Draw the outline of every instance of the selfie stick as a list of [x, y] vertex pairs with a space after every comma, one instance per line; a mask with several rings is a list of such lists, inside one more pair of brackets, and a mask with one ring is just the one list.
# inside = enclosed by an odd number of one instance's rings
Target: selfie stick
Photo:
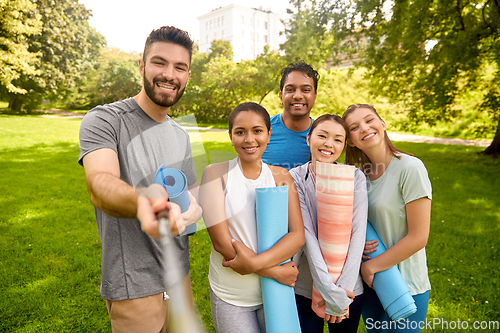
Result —
[[163, 253], [164, 275], [164, 283], [169, 300], [168, 309], [169, 320], [168, 321], [167, 332], [172, 333], [204, 333], [195, 316], [187, 296], [188, 294], [184, 287], [182, 270], [178, 261], [179, 256], [177, 248], [174, 243], [174, 239], [171, 232], [171, 226], [166, 211], [158, 213], [160, 238]]

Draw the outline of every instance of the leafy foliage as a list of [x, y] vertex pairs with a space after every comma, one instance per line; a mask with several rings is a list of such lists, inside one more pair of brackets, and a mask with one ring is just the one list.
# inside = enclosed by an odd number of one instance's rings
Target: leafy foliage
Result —
[[88, 24], [90, 13], [84, 6], [75, 1], [65, 0], [37, 0], [36, 5], [36, 13], [40, 16], [43, 23], [41, 34], [32, 35], [27, 38], [29, 52], [41, 55], [36, 64], [37, 72], [22, 74], [20, 78], [14, 81], [15, 85], [27, 91], [25, 96], [9, 94], [12, 99], [11, 108], [19, 110], [24, 103], [29, 111], [40, 104], [42, 98], [46, 96], [53, 99], [63, 98], [65, 94], [69, 92], [82, 72], [85, 64], [98, 54], [99, 49], [105, 44], [104, 37]]
[[[403, 1], [356, 0], [351, 2], [342, 2], [334, 9], [335, 15], [331, 16], [338, 40], [353, 40], [365, 42], [365, 57], [366, 61], [363, 65], [367, 67], [374, 91], [400, 102], [408, 111], [407, 125], [411, 126], [423, 122], [433, 125], [438, 121], [449, 121], [460, 115], [461, 110], [456, 107], [456, 101], [459, 95], [472, 89], [483, 90], [479, 107], [487, 109], [494, 121], [498, 123], [497, 134], [494, 143], [498, 154], [500, 147], [500, 102], [499, 93], [500, 71], [500, 8], [497, 1], [484, 0], [473, 2], [445, 0], [433, 1], [429, 0]], [[341, 52], [353, 52], [342, 48]]]
[[[482, 0], [474, 2], [455, 0], [417, 0], [413, 1], [349, 0], [338, 1], [330, 0], [290, 0], [295, 9], [288, 12], [293, 14], [286, 31], [287, 42], [282, 46], [288, 59], [296, 60], [302, 59], [313, 64], [325, 64], [331, 56], [333, 64], [349, 59], [365, 60], [359, 64], [368, 69], [366, 77], [370, 79], [372, 91], [377, 95], [387, 97], [405, 111], [406, 118], [402, 125], [407, 131], [423, 123], [433, 126], [439, 122], [448, 122], [463, 116], [458, 102], [462, 95], [475, 91], [478, 99], [477, 107], [487, 110], [496, 127], [495, 139], [486, 153], [500, 154], [500, 6], [498, 1]], [[477, 123], [476, 130], [478, 136], [495, 130], [494, 126]]]
[[281, 49], [285, 52], [285, 56], [288, 62], [295, 62], [302, 60], [317, 68], [324, 65], [325, 61], [332, 57], [332, 50], [333, 36], [327, 26], [331, 10], [334, 6], [327, 2], [314, 0], [309, 1], [303, 0], [292, 0], [289, 2], [293, 5], [294, 9], [287, 9], [287, 13], [292, 15], [292, 19], [286, 23], [285, 35], [287, 39], [285, 43], [281, 45]]
[[278, 86], [277, 80], [280, 70], [284, 63], [283, 57], [267, 48], [256, 60], [251, 60], [234, 63], [232, 59], [233, 53], [231, 45], [229, 41], [214, 40], [212, 43], [211, 52], [207, 54], [193, 53], [191, 69], [192, 74], [184, 95], [180, 101], [171, 109], [171, 115], [179, 116], [189, 113], [194, 113], [198, 120], [209, 122], [225, 122], [231, 110], [240, 103], [250, 101], [261, 103], [266, 96]]
[[42, 23], [39, 16], [35, 10], [37, 5], [27, 0], [9, 0], [0, 2], [0, 86], [7, 91], [12, 93], [23, 94], [28, 91], [12, 83], [23, 74], [28, 75], [35, 75], [40, 73], [34, 65], [37, 60], [38, 54], [29, 51], [26, 40], [28, 36], [39, 34], [42, 28]]
[[131, 97], [137, 94], [141, 90], [142, 78], [139, 73], [138, 64], [139, 54], [133, 53], [128, 53], [116, 48], [102, 48], [99, 56], [93, 62], [89, 62], [87, 67], [83, 73], [77, 87], [68, 99], [68, 107], [76, 109], [80, 109], [85, 108], [89, 109], [97, 105], [109, 103]]

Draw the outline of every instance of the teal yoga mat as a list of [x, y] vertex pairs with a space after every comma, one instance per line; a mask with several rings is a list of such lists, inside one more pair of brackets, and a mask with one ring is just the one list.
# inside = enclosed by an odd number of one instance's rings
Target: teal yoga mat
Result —
[[[278, 186], [280, 187], [256, 188], [256, 213], [258, 245], [258, 252], [261, 253], [269, 249], [281, 239], [284, 235], [288, 233], [288, 186]], [[299, 333], [301, 332], [296, 305], [294, 292], [293, 288], [282, 284], [273, 279], [261, 277], [261, 283], [266, 329], [266, 333]]]
[[[173, 202], [179, 205], [181, 209], [181, 212], [185, 212], [189, 207], [189, 200], [187, 179], [184, 173], [180, 170], [173, 168], [165, 168], [163, 164], [157, 169], [154, 179], [154, 182], [163, 186], [167, 192], [169, 196], [169, 201]], [[188, 234], [189, 236], [193, 235], [196, 231], [196, 223], [192, 223], [194, 224], [189, 225], [182, 234]]]
[[[373, 280], [373, 287], [384, 309], [392, 320], [396, 321], [396, 320], [405, 318], [416, 312], [417, 308], [411, 295], [408, 287], [396, 265], [387, 270], [376, 273]], [[367, 223], [366, 240], [377, 240], [378, 244], [376, 251], [367, 255], [371, 258], [377, 257], [377, 256], [386, 251], [386, 249], [376, 232], [370, 223]]]

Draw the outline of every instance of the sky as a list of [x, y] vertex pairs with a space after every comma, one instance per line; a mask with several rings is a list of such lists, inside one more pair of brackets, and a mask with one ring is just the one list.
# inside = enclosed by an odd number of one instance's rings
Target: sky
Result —
[[152, 30], [165, 25], [171, 25], [187, 31], [196, 42], [199, 38], [199, 24], [197, 17], [209, 12], [214, 9], [232, 4], [240, 5], [251, 8], [257, 8], [261, 6], [265, 9], [269, 9], [273, 12], [279, 14], [281, 18], [287, 18], [286, 9], [291, 7], [288, 0], [188, 0], [150, 0], [128, 1], [106, 0], [79, 0], [79, 2], [92, 11], [92, 16], [89, 21], [90, 25], [103, 35], [106, 39], [109, 47], [116, 47], [128, 52], [134, 51], [138, 53], [142, 52], [146, 38]]

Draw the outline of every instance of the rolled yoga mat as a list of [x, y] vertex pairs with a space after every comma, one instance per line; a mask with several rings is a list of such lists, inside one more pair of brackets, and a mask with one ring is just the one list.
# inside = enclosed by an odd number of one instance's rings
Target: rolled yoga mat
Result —
[[[163, 164], [157, 169], [154, 179], [154, 182], [163, 186], [167, 192], [169, 197], [169, 201], [173, 202], [179, 205], [181, 209], [181, 212], [185, 212], [189, 207], [189, 200], [187, 179], [184, 173], [178, 169], [172, 168], [165, 168]], [[185, 231], [180, 234], [188, 234], [189, 236], [193, 235], [196, 231], [196, 222], [186, 227]]]
[[[387, 270], [375, 273], [373, 281], [373, 287], [384, 309], [392, 320], [396, 320], [405, 318], [416, 312], [417, 308], [412, 297], [408, 286], [404, 280], [397, 266], [394, 266]], [[376, 232], [370, 223], [367, 223], [366, 240], [377, 240], [378, 245], [375, 252], [368, 254], [371, 259], [386, 251], [386, 249]]]
[[[261, 253], [267, 250], [277, 243], [282, 237], [288, 233], [288, 186], [278, 186], [280, 187], [260, 188], [256, 188], [256, 213], [258, 245], [258, 252]], [[261, 287], [262, 291], [266, 330], [267, 333], [299, 333], [301, 332], [293, 288], [282, 284], [273, 279], [261, 277]]]
[[[353, 212], [354, 180], [354, 174], [355, 170], [354, 166], [329, 163], [316, 162], [316, 191], [317, 209], [318, 239], [321, 251], [329, 272], [334, 283], [336, 283], [342, 271], [347, 255], [351, 237], [352, 216]], [[324, 318], [326, 306], [318, 307], [318, 303], [323, 300], [323, 298], [313, 283], [312, 304], [312, 309], [319, 317]]]

